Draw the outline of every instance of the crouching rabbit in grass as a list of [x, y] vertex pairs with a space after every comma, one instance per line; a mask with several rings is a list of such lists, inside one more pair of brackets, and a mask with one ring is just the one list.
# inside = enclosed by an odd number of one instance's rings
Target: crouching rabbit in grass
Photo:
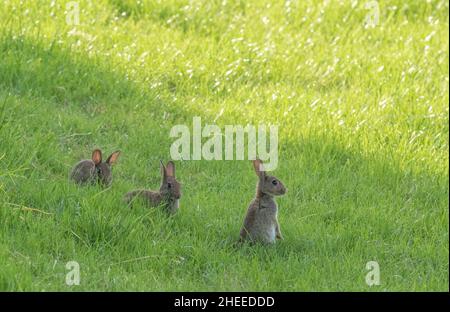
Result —
[[102, 162], [102, 153], [100, 149], [95, 149], [92, 154], [91, 159], [82, 160], [75, 165], [69, 177], [78, 184], [82, 185], [85, 184], [90, 184], [99, 183], [105, 186], [109, 186], [112, 181], [112, 166], [117, 160], [120, 154], [120, 150], [113, 153], [107, 158], [106, 162]]
[[161, 177], [161, 183], [159, 191], [143, 190], [135, 190], [126, 194], [124, 198], [125, 202], [131, 205], [136, 198], [144, 199], [147, 206], [152, 207], [156, 207], [162, 205], [167, 212], [171, 214], [176, 213], [179, 207], [179, 200], [181, 196], [180, 185], [175, 176], [175, 164], [171, 161], [169, 161], [166, 166], [160, 161]]
[[282, 182], [278, 179], [276, 177], [267, 175], [263, 168], [262, 160], [257, 159], [253, 161], [254, 169], [258, 177], [257, 189], [255, 197], [250, 204], [245, 217], [243, 226], [240, 232], [240, 241], [248, 240], [254, 242], [271, 243], [275, 243], [276, 239], [282, 239], [282, 235], [280, 229], [277, 216], [278, 212], [278, 207], [273, 196], [283, 195], [286, 193], [286, 189]]

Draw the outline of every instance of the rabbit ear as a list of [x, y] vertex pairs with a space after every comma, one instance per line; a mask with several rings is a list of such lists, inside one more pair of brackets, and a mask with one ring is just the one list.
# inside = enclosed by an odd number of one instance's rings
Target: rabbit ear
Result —
[[102, 154], [101, 150], [97, 149], [95, 149], [92, 154], [92, 160], [95, 164], [96, 165], [100, 164], [102, 161]]
[[110, 165], [111, 165], [117, 162], [117, 160], [121, 152], [119, 151], [115, 151], [117, 152], [112, 153], [108, 158], [106, 162], [107, 163]]
[[263, 178], [265, 176], [265, 172], [264, 170], [262, 161], [259, 159], [255, 159], [257, 160], [253, 160], [253, 163], [254, 169], [258, 177]]
[[162, 177], [166, 177], [166, 169], [162, 161], [160, 159], [160, 167], [161, 175]]
[[175, 166], [173, 162], [171, 161], [170, 160], [167, 164], [166, 172], [167, 176], [174, 177], [175, 177]]

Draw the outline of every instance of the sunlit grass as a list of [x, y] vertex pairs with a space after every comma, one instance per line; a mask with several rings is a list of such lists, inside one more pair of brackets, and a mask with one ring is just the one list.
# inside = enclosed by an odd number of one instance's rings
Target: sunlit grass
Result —
[[[271, 4], [253, 1], [80, 1], [80, 26], [67, 25], [64, 1], [6, 1], [0, 13], [0, 255], [0, 290], [290, 290], [448, 290], [448, 1], [380, 1], [380, 24], [374, 28], [365, 27], [366, 3], [354, 1], [275, 1]], [[156, 188], [159, 183], [159, 159], [169, 159], [170, 129], [174, 124], [192, 124], [192, 116], [201, 116], [204, 123], [231, 124], [279, 124], [280, 162], [275, 174], [290, 188], [287, 195], [279, 199], [280, 221], [285, 240], [272, 247], [254, 246], [234, 247], [248, 202], [253, 196], [256, 180], [248, 161], [177, 162], [177, 174], [184, 186], [180, 213], [172, 218], [142, 207], [130, 211], [121, 200], [124, 193], [136, 187]], [[70, 167], [78, 160], [88, 157], [93, 147], [100, 147], [107, 153], [120, 148], [123, 153], [115, 169], [113, 186], [105, 191], [98, 187], [78, 188], [67, 180]], [[78, 260], [82, 274], [80, 286], [70, 287], [65, 284], [65, 262]], [[365, 283], [365, 264], [372, 259], [380, 263], [381, 286], [368, 287]]]

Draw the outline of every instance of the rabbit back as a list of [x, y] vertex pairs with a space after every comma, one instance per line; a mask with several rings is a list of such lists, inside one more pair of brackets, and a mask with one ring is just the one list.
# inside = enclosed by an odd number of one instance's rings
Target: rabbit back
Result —
[[158, 206], [161, 202], [162, 201], [162, 197], [160, 193], [148, 190], [136, 190], [129, 192], [125, 195], [124, 199], [127, 204], [129, 204], [133, 201], [134, 201], [136, 197], [144, 200], [147, 206], [154, 207]]
[[75, 181], [76, 183], [81, 184], [91, 183], [95, 182], [97, 176], [96, 173], [96, 168], [95, 163], [91, 160], [82, 160], [76, 164], [72, 170], [71, 175], [70, 174], [71, 179]]

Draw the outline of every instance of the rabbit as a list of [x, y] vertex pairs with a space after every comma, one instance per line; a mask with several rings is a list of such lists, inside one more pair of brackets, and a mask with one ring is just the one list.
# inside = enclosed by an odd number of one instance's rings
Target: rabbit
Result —
[[130, 192], [125, 195], [124, 199], [127, 204], [131, 204], [136, 196], [144, 199], [146, 204], [151, 207], [155, 207], [162, 204], [164, 208], [169, 214], [173, 214], [177, 212], [179, 207], [179, 202], [181, 195], [180, 189], [181, 187], [180, 183], [176, 180], [175, 175], [175, 165], [171, 160], [167, 164], [167, 168], [160, 160], [161, 177], [162, 177], [159, 191], [143, 190], [135, 190]]
[[105, 186], [109, 186], [112, 181], [112, 165], [116, 163], [119, 156], [121, 152], [117, 151], [111, 154], [106, 161], [107, 162], [102, 162], [102, 153], [100, 149], [95, 149], [92, 154], [92, 159], [82, 160], [75, 165], [69, 177], [73, 180], [78, 184], [93, 184], [98, 182]]
[[263, 168], [263, 164], [261, 160], [257, 159], [253, 161], [254, 169], [259, 179], [257, 184], [257, 188], [255, 197], [249, 205], [240, 234], [240, 242], [247, 240], [252, 242], [275, 243], [277, 239], [283, 239], [277, 217], [278, 211], [278, 207], [273, 196], [283, 195], [288, 191], [280, 180], [273, 176], [267, 175]]

